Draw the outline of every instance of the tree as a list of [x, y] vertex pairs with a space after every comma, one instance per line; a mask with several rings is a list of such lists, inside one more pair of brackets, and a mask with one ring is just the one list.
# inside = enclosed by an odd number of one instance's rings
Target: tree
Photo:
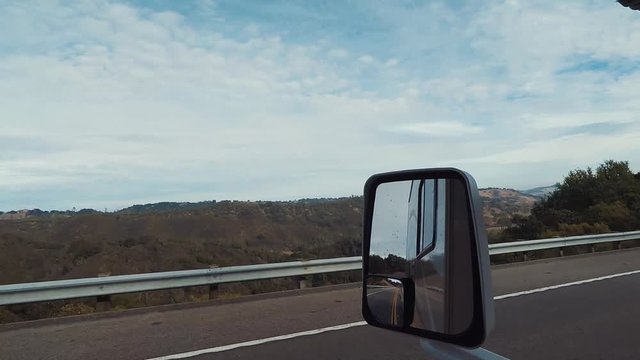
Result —
[[548, 197], [536, 204], [529, 216], [516, 215], [512, 219], [513, 226], [505, 231], [512, 239], [533, 239], [554, 234], [565, 236], [577, 233], [595, 233], [609, 230], [614, 231], [626, 231], [640, 228], [640, 173], [634, 174], [629, 168], [628, 162], [608, 160], [597, 167], [594, 172], [590, 167], [584, 170], [578, 169], [571, 171], [558, 186], [557, 190]]

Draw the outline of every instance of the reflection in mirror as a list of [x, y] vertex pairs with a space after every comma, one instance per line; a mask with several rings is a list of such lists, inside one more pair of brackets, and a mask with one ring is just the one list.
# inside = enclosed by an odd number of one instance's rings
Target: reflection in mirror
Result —
[[367, 300], [374, 316], [379, 323], [399, 327], [410, 325], [412, 317], [413, 305], [410, 301], [413, 297], [413, 289], [411, 285], [405, 286], [406, 280], [405, 283], [400, 279], [384, 276], [378, 276], [372, 275], [367, 277]]
[[[367, 287], [367, 298], [367, 302], [372, 314], [381, 324], [411, 327], [451, 335], [462, 333], [470, 326], [473, 314], [472, 245], [475, 240], [465, 184], [457, 178], [439, 178], [435, 179], [421, 179], [382, 183], [376, 188], [371, 230]], [[393, 316], [394, 295], [402, 298], [402, 311], [407, 312], [406, 306], [411, 304], [411, 322], [406, 324]], [[411, 284], [412, 294], [407, 293], [390, 281], [382, 280], [385, 276], [402, 280], [401, 284]], [[368, 278], [377, 279], [378, 285], [373, 286], [375, 281]]]

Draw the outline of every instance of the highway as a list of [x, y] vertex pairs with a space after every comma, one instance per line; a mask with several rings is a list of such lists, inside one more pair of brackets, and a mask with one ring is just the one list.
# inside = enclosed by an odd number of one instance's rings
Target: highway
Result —
[[[330, 289], [315, 289], [196, 304], [184, 304], [82, 316], [0, 325], [0, 359], [147, 359], [155, 357], [181, 359], [425, 359], [417, 338], [370, 327], [361, 323], [360, 306], [361, 289], [350, 285]], [[484, 347], [512, 359], [640, 359], [640, 353], [640, 248], [611, 252], [591, 254], [494, 267], [492, 271], [496, 310], [496, 326]]]

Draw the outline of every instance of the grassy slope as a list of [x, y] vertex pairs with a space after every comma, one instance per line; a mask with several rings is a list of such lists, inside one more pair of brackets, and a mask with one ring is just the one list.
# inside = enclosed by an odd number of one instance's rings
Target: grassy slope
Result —
[[4, 265], [0, 275], [0, 284], [95, 276], [102, 273], [120, 274], [202, 268], [212, 265], [223, 266], [262, 263], [293, 260], [300, 258], [318, 258], [336, 256], [359, 255], [362, 220], [361, 197], [314, 202], [271, 202], [267, 203], [223, 202], [211, 207], [199, 210], [135, 215], [97, 214], [66, 217], [54, 217], [4, 221], [0, 221], [0, 262]]

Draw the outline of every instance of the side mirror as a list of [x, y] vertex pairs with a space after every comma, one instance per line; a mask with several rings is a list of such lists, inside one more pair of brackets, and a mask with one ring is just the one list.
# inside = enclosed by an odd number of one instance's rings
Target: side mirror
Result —
[[483, 343], [493, 325], [493, 301], [491, 290], [488, 247], [479, 194], [474, 179], [468, 174], [455, 168], [404, 171], [373, 175], [366, 183], [364, 192], [365, 208], [363, 249], [363, 286], [362, 309], [365, 320], [371, 325], [466, 347], [478, 347]]

